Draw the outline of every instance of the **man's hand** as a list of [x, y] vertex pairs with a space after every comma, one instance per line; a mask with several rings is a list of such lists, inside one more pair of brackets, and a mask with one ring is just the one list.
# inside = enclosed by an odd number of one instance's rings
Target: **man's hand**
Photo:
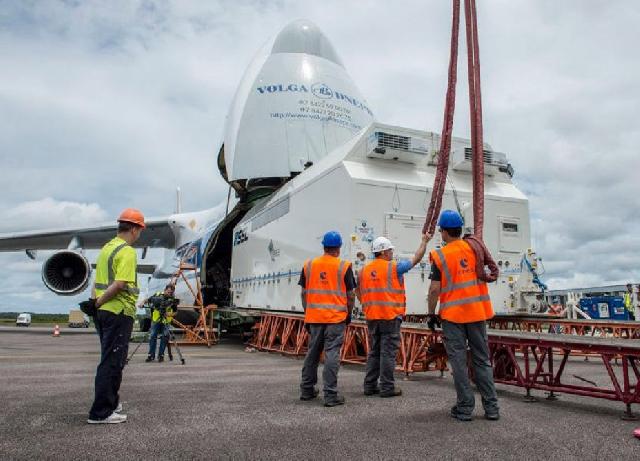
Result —
[[97, 312], [97, 310], [96, 299], [90, 298], [89, 300], [83, 301], [79, 303], [80, 308], [83, 313], [89, 316], [95, 316]]
[[112, 299], [121, 291], [127, 288], [127, 282], [117, 280], [113, 282], [109, 286], [104, 292], [96, 301], [96, 307], [99, 308], [107, 302]]
[[427, 325], [431, 330], [435, 332], [436, 328], [436, 326], [441, 329], [441, 322], [440, 318], [438, 314], [427, 314]]
[[413, 266], [417, 265], [422, 259], [424, 256], [426, 251], [426, 247], [428, 243], [432, 237], [429, 233], [423, 233], [422, 236], [421, 242], [419, 247], [414, 255], [412, 262]]

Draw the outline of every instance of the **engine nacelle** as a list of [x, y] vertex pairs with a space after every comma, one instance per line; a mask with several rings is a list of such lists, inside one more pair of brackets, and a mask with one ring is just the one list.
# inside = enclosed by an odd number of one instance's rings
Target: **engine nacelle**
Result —
[[91, 266], [86, 258], [81, 254], [75, 251], [69, 250], [64, 250], [55, 253], [44, 262], [42, 269], [42, 279], [46, 287], [53, 292], [59, 295], [68, 296], [77, 294], [85, 289], [89, 282], [91, 274]]

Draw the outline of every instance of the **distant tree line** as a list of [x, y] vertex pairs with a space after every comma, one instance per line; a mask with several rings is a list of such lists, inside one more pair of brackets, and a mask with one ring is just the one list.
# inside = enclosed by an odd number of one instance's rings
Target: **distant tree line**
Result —
[[[32, 323], [64, 323], [68, 322], [68, 314], [63, 314], [57, 313], [53, 314], [41, 313], [31, 313], [32, 319]], [[6, 323], [9, 322], [15, 322], [17, 318], [20, 313], [30, 313], [28, 312], [0, 312], [0, 322]]]

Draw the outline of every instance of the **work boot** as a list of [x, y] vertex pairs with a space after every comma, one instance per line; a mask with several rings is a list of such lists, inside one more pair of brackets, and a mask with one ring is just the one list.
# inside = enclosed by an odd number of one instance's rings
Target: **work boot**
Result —
[[163, 356], [159, 356], [158, 358], [158, 362], [160, 363], [164, 361], [164, 357]]
[[388, 398], [392, 397], [401, 396], [402, 395], [402, 391], [399, 387], [394, 387], [394, 389], [390, 391], [381, 392], [380, 395], [381, 398]]
[[450, 413], [451, 417], [452, 417], [459, 420], [459, 421], [463, 421], [467, 422], [468, 421], [472, 421], [473, 417], [469, 414], [461, 413], [458, 410], [457, 405], [454, 405], [451, 409]]
[[114, 412], [108, 417], [103, 419], [95, 420], [97, 419], [88, 419], [86, 423], [93, 424], [115, 424], [122, 423], [127, 421], [127, 415], [122, 414]]
[[155, 360], [154, 357], [148, 356], [145, 361], [146, 363], [153, 362]]
[[380, 394], [380, 389], [378, 388], [375, 388], [371, 389], [365, 389], [364, 391], [364, 395], [367, 396], [371, 396], [373, 395]]
[[315, 399], [319, 394], [319, 390], [314, 388], [312, 392], [312, 394], [306, 395], [307, 394], [303, 394], [300, 396], [300, 400], [305, 401], [307, 401]]
[[498, 411], [494, 411], [490, 412], [485, 412], [485, 419], [492, 421], [496, 421], [500, 419], [500, 416]]
[[334, 407], [339, 405], [343, 405], [345, 403], [345, 399], [344, 396], [340, 395], [336, 395], [329, 400], [325, 399], [324, 406], [327, 407]]

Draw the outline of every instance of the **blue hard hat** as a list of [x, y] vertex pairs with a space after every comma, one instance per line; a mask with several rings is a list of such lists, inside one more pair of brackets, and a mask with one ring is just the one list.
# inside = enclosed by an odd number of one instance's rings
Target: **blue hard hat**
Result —
[[324, 247], [333, 248], [338, 248], [342, 246], [342, 239], [340, 234], [336, 231], [330, 231], [325, 233], [323, 237], [322, 244]]
[[451, 210], [444, 210], [441, 214], [437, 225], [441, 228], [461, 228], [463, 225], [463, 220], [461, 216], [457, 211]]

